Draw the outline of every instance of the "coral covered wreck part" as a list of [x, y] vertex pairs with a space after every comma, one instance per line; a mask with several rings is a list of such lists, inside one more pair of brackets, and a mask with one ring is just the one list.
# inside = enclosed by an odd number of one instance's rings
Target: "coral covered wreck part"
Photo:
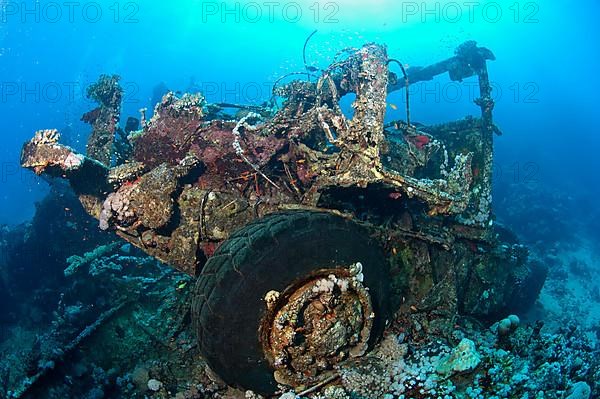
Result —
[[[378, 328], [384, 324], [388, 298], [403, 311], [458, 313], [489, 320], [531, 304], [545, 279], [519, 243], [500, 244], [498, 229], [492, 222], [491, 195], [494, 126], [486, 63], [492, 53], [470, 42], [459, 48], [453, 58], [421, 69], [409, 69], [403, 86], [398, 86], [385, 47], [374, 43], [350, 50], [323, 72], [317, 83], [297, 81], [275, 88], [273, 93], [285, 97], [281, 109], [254, 107], [240, 110], [234, 119], [219, 119], [221, 105], [207, 103], [202, 94], [164, 95], [148, 122], [143, 111], [140, 131], [136, 119], [129, 122], [124, 133], [118, 126], [122, 93], [116, 77], [104, 77], [88, 91], [100, 106], [83, 117], [94, 127], [85, 156], [59, 143], [57, 130], [40, 131], [24, 146], [20, 163], [38, 173], [68, 179], [87, 212], [99, 220], [101, 230], [111, 230], [152, 256], [192, 276], [200, 275], [195, 317], [221, 323], [225, 309], [212, 310], [203, 305], [208, 301], [233, 307], [244, 286], [251, 299], [235, 306], [260, 303], [260, 309], [252, 309], [252, 322], [269, 319], [260, 343], [252, 342], [248, 350], [262, 347], [255, 361], [257, 376], [243, 368], [231, 370], [234, 352], [226, 359], [212, 359], [219, 372], [233, 382], [267, 391], [274, 386], [273, 370], [278, 380], [292, 385], [314, 383], [354, 353], [362, 356], [381, 331], [371, 332], [372, 317]], [[384, 124], [388, 93], [448, 71], [452, 80], [477, 75], [480, 83], [482, 116], [434, 126], [418, 126], [401, 121]], [[266, 263], [274, 250], [257, 253], [274, 239], [273, 230], [290, 240], [289, 278], [275, 287], [247, 288], [265, 281], [238, 258], [248, 252]], [[382, 250], [379, 279], [363, 287], [361, 271], [333, 271], [339, 259], [372, 239], [374, 248]], [[330, 255], [310, 267], [331, 271], [323, 275], [293, 275], [295, 262], [306, 257], [296, 240], [277, 230], [289, 224], [289, 231], [306, 233], [303, 240], [316, 240], [307, 251]], [[331, 234], [344, 234], [360, 225], [362, 240], [344, 251], [325, 249], [320, 233], [343, 220], [348, 223]], [[465, 340], [456, 359], [448, 359], [447, 373], [461, 369], [454, 361], [469, 360], [470, 368], [476, 367], [477, 351]], [[341, 97], [354, 92], [354, 116], [348, 119], [338, 103]], [[377, 305], [368, 301], [375, 291], [380, 293]], [[198, 326], [201, 335], [215, 327]], [[218, 357], [221, 352], [213, 347], [208, 356]], [[211, 348], [212, 342], [204, 337], [203, 348]], [[233, 289], [219, 293], [226, 281]], [[256, 326], [247, 334], [257, 339]], [[390, 283], [393, 295], [384, 295]], [[388, 261], [392, 277], [386, 278]], [[274, 265], [267, 273], [278, 273]], [[273, 317], [262, 319], [266, 311]]]
[[324, 270], [310, 280], [290, 289], [282, 295], [277, 294], [261, 326], [263, 347], [275, 371], [275, 379], [280, 383], [293, 386], [314, 384], [322, 378], [321, 373], [331, 370], [333, 366], [345, 359], [364, 355], [368, 347], [374, 316], [370, 295], [360, 281], [360, 272], [352, 276], [351, 269]]
[[[187, 273], [196, 274], [217, 245], [251, 220], [286, 209], [325, 209], [361, 219], [376, 228], [380, 225], [378, 211], [363, 212], [360, 197], [347, 197], [351, 190], [363, 190], [368, 197], [386, 198], [387, 207], [404, 209], [404, 217], [392, 218], [389, 228], [404, 238], [417, 238], [449, 248], [458, 237], [486, 241], [490, 240], [492, 139], [487, 120], [469, 118], [462, 121], [418, 129], [400, 122], [384, 126], [387, 92], [396, 89], [385, 48], [374, 43], [347, 53], [347, 58], [334, 64], [326, 70], [318, 83], [293, 82], [276, 90], [287, 97], [282, 109], [268, 119], [268, 113], [248, 112], [235, 121], [210, 119], [206, 100], [199, 94], [179, 96], [168, 93], [157, 106], [151, 120], [129, 135], [132, 148], [131, 158], [126, 163], [109, 168], [106, 156], [99, 162], [93, 159], [100, 152], [90, 146], [87, 157], [59, 144], [57, 131], [41, 131], [23, 148], [22, 165], [37, 172], [68, 178], [88, 212], [99, 220], [101, 229], [111, 229], [136, 246]], [[84, 117], [96, 126], [107, 111], [116, 120], [121, 96], [117, 78], [104, 76], [88, 91], [101, 107]], [[452, 70], [466, 54], [486, 52], [470, 45], [471, 51], [459, 51], [452, 60], [412, 75], [411, 82]], [[338, 104], [338, 97], [350, 91], [356, 94], [354, 118], [347, 120]], [[471, 74], [480, 74], [484, 83], [485, 61], [484, 57]], [[103, 129], [106, 136], [115, 131]], [[430, 217], [422, 217], [423, 208]], [[404, 228], [409, 216], [410, 228]]]
[[87, 92], [87, 97], [97, 102], [99, 106], [95, 109], [87, 113], [82, 117], [82, 121], [89, 123], [92, 127], [92, 132], [88, 140], [87, 147], [87, 153], [89, 157], [98, 161], [107, 166], [111, 166], [114, 153], [115, 135], [119, 129], [118, 125], [120, 117], [120, 111], [123, 94], [123, 90], [119, 84], [120, 77], [115, 75], [111, 76], [106, 75], [102, 75], [97, 82], [88, 87]]
[[[390, 86], [387, 53], [383, 46], [369, 44], [349, 54], [347, 58], [329, 68], [317, 84], [303, 89], [315, 99], [299, 108], [293, 89], [288, 90], [289, 97], [281, 110], [269, 120], [254, 112], [248, 113], [237, 121], [206, 120], [206, 102], [201, 95], [185, 95], [179, 98], [172, 93], [167, 94], [157, 106], [151, 120], [129, 136], [133, 148], [132, 157], [127, 163], [110, 168], [112, 155], [107, 153], [118, 127], [121, 92], [117, 77], [102, 76], [88, 91], [89, 96], [99, 102], [99, 107], [84, 117], [94, 128], [85, 157], [57, 143], [59, 135], [54, 131], [41, 132], [24, 147], [22, 165], [36, 171], [69, 178], [87, 210], [100, 221], [102, 229], [114, 228], [126, 239], [162, 260], [190, 273], [195, 274], [206, 257], [203, 249], [217, 243], [253, 218], [292, 207], [331, 209], [336, 207], [323, 200], [323, 193], [343, 187], [360, 187], [420, 202], [428, 208], [429, 215], [454, 215], [458, 226], [484, 228], [467, 231], [469, 235], [484, 238], [490, 214], [489, 199], [491, 148], [478, 146], [476, 136], [469, 153], [463, 154], [453, 150], [452, 139], [444, 141], [447, 127], [433, 128], [430, 133], [417, 133], [416, 144], [393, 145], [384, 122], [387, 91]], [[406, 174], [383, 161], [403, 157], [401, 150], [412, 145], [419, 152], [434, 147], [447, 152], [454, 165], [445, 160], [444, 173], [427, 178], [418, 177], [418, 170]], [[354, 117], [348, 121], [337, 104], [339, 94], [355, 91]], [[214, 196], [230, 198], [216, 216], [210, 208]], [[467, 134], [485, 135], [474, 120], [459, 128]], [[208, 217], [220, 219], [219, 232], [201, 227], [211, 225]], [[420, 161], [425, 166], [436, 161], [433, 152], [429, 160]], [[475, 167], [478, 171], [476, 178], [472, 171]]]

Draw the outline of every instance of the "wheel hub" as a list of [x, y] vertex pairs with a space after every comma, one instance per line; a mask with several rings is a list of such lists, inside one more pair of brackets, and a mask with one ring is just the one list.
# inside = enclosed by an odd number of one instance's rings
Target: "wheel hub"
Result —
[[370, 296], [363, 284], [362, 265], [357, 263], [348, 268], [330, 269], [320, 271], [289, 287], [281, 294], [274, 291], [269, 292], [265, 298], [268, 310], [261, 326], [261, 339], [265, 353], [275, 371], [275, 379], [280, 383], [295, 386], [312, 384], [319, 381], [321, 377], [342, 360], [363, 355], [367, 349], [374, 317]]

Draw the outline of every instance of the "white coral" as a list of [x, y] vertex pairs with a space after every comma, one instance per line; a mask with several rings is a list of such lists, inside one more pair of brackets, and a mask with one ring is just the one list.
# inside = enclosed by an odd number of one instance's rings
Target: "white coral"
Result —
[[448, 357], [444, 358], [437, 368], [436, 371], [440, 374], [446, 375], [465, 372], [474, 370], [481, 362], [481, 358], [476, 350], [474, 342], [466, 338], [464, 338], [452, 352]]
[[44, 130], [40, 130], [35, 133], [34, 138], [30, 141], [34, 144], [39, 145], [46, 145], [55, 144], [59, 141], [60, 137], [58, 130], [54, 129], [46, 129]]
[[150, 379], [147, 384], [149, 390], [156, 392], [160, 390], [161, 389], [163, 385], [162, 382], [159, 381], [155, 379]]
[[83, 164], [85, 158], [81, 155], [71, 152], [67, 157], [64, 162], [64, 166], [65, 165], [67, 169], [75, 169], [79, 167]]

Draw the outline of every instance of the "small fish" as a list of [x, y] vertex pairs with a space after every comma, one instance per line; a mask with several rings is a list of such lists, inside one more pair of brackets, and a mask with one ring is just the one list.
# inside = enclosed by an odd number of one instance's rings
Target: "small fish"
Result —
[[394, 110], [398, 110], [398, 106], [392, 103], [387, 104]]

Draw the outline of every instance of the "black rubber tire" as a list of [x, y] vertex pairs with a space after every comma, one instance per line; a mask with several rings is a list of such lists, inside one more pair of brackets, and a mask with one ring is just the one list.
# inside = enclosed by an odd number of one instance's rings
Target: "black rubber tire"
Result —
[[209, 366], [228, 384], [264, 394], [273, 393], [276, 389], [273, 371], [265, 357], [259, 339], [258, 328], [266, 310], [264, 299], [266, 293], [272, 290], [282, 291], [312, 271], [348, 265], [359, 261], [363, 264], [364, 284], [369, 290], [376, 318], [370, 340], [371, 345], [381, 337], [388, 314], [386, 303], [388, 296], [388, 264], [377, 242], [369, 236], [366, 230], [352, 221], [327, 213], [298, 211], [270, 215], [247, 225], [233, 234], [218, 249], [205, 265], [196, 283], [192, 307], [193, 324], [198, 336], [199, 348]]

